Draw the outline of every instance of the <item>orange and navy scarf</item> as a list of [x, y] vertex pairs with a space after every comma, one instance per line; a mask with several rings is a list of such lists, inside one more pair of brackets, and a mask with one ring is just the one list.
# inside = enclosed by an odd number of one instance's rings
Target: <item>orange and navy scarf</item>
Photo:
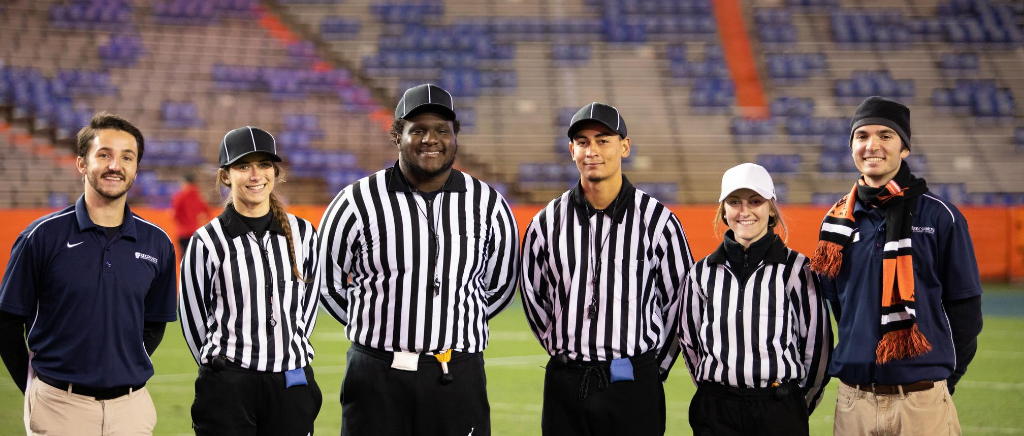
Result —
[[895, 177], [883, 187], [875, 188], [866, 185], [862, 177], [854, 186], [852, 190], [831, 208], [822, 223], [818, 245], [812, 257], [811, 270], [833, 279], [838, 275], [842, 264], [842, 250], [851, 240], [855, 227], [854, 206], [857, 199], [868, 205], [882, 210], [885, 214], [886, 236], [883, 254], [883, 267], [881, 297], [881, 337], [876, 350], [876, 363], [880, 364], [921, 355], [931, 350], [931, 345], [916, 324], [913, 265], [911, 241], [912, 231], [912, 215], [916, 205], [918, 196], [927, 191], [926, 180], [914, 176], [904, 161]]

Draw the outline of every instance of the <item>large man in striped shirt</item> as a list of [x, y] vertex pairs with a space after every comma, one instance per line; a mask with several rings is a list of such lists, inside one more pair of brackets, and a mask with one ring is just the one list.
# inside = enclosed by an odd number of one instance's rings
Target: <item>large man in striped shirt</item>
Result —
[[615, 107], [593, 102], [577, 111], [568, 130], [569, 150], [582, 176], [578, 185], [552, 201], [531, 221], [524, 240], [522, 293], [527, 319], [537, 338], [552, 357], [546, 369], [542, 423], [544, 435], [597, 435], [604, 434], [661, 435], [665, 429], [665, 398], [662, 384], [678, 354], [675, 323], [680, 294], [693, 261], [681, 224], [671, 211], [647, 194], [633, 187], [621, 171], [621, 160], [629, 155], [630, 144], [625, 123]]
[[517, 226], [509, 206], [496, 190], [484, 183], [451, 167], [456, 156], [459, 125], [450, 93], [428, 83], [407, 90], [398, 104], [390, 135], [399, 152], [398, 164], [360, 180], [342, 190], [328, 207], [320, 225], [320, 286], [324, 308], [346, 327], [346, 335], [352, 341], [341, 397], [343, 412], [342, 435], [490, 435], [490, 421], [482, 352], [488, 343], [488, 321], [511, 303], [519, 268]]

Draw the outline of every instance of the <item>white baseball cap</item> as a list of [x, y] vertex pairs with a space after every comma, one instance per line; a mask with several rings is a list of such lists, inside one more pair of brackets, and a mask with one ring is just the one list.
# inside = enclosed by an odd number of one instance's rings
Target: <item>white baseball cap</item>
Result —
[[776, 199], [774, 184], [771, 177], [766, 169], [759, 165], [752, 163], [744, 163], [728, 169], [723, 175], [721, 193], [719, 201], [720, 202], [737, 190], [746, 188], [754, 191], [766, 199], [771, 200]]

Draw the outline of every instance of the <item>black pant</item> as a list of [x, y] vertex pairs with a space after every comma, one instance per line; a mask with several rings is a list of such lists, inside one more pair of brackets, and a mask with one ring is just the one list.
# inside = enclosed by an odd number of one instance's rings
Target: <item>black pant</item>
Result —
[[737, 389], [714, 383], [701, 382], [690, 404], [689, 411], [689, 419], [694, 436], [805, 436], [809, 434], [807, 405], [803, 392], [795, 382], [784, 383], [787, 394], [778, 393], [776, 388]]
[[322, 403], [322, 397], [310, 365], [304, 368], [308, 384], [286, 388], [285, 373], [262, 372], [245, 369], [230, 365], [218, 371], [206, 365], [200, 367], [199, 374], [195, 384], [196, 395], [191, 410], [194, 429], [197, 435], [236, 436], [305, 436], [313, 432], [314, 422]]
[[442, 368], [433, 356], [420, 356], [418, 371], [407, 371], [391, 368], [393, 357], [391, 353], [353, 344], [348, 351], [346, 372], [341, 389], [342, 419], [341, 436], [387, 436], [456, 435], [489, 436], [491, 432], [483, 353], [454, 353], [448, 365], [453, 381], [446, 385], [441, 383]]
[[609, 362], [588, 362], [570, 361], [561, 365], [553, 358], [549, 360], [546, 370], [542, 418], [542, 430], [544, 435], [632, 435], [636, 436], [663, 435], [665, 431], [665, 395], [656, 360], [656, 352], [652, 351], [630, 359], [633, 367], [634, 380], [610, 383]]

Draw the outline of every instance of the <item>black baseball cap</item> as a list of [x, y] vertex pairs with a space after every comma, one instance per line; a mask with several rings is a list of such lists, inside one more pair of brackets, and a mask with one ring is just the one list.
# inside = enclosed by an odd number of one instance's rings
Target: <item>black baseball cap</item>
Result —
[[408, 89], [404, 93], [396, 108], [395, 115], [395, 119], [406, 119], [419, 113], [426, 112], [431, 112], [436, 113], [450, 120], [454, 120], [457, 118], [454, 108], [452, 95], [449, 92], [438, 86], [430, 84], [423, 84]]
[[579, 130], [579, 126], [590, 121], [595, 121], [603, 124], [620, 135], [623, 138], [627, 137], [627, 130], [626, 123], [616, 108], [602, 103], [594, 102], [584, 106], [572, 117], [568, 131], [568, 137], [573, 140], [575, 133]]
[[277, 154], [275, 138], [269, 133], [256, 127], [247, 126], [232, 130], [225, 135], [220, 145], [219, 158], [219, 166], [223, 168], [232, 164], [241, 158], [252, 153], [268, 153], [274, 162], [281, 162], [282, 160]]

